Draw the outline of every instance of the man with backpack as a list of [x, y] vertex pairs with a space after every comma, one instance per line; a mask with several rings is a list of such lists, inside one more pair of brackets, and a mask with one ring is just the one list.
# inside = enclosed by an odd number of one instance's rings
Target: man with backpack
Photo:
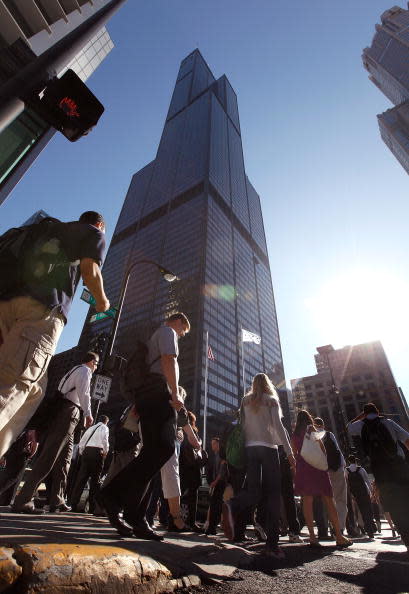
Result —
[[59, 337], [66, 322], [74, 294], [81, 277], [96, 300], [96, 312], [106, 311], [110, 305], [104, 291], [100, 268], [105, 249], [105, 224], [102, 215], [92, 210], [81, 214], [79, 221], [64, 223], [54, 219], [47, 218], [36, 224], [9, 230], [0, 239], [0, 457], [7, 451], [11, 444], [20, 434], [42, 400], [45, 390], [47, 366], [55, 351]]
[[[369, 403], [364, 406], [362, 413], [348, 424], [348, 429], [351, 435], [360, 437], [363, 449], [370, 460], [372, 472], [379, 490], [382, 504], [390, 513], [393, 521], [400, 533], [403, 541], [409, 552], [409, 515], [408, 511], [409, 489], [409, 467], [402, 447], [409, 448], [409, 433], [393, 421], [387, 418], [380, 416], [377, 408], [373, 403]], [[399, 440], [404, 446], [399, 445]]]
[[363, 520], [365, 531], [370, 539], [374, 539], [374, 531], [375, 529], [372, 505], [370, 496], [371, 488], [370, 478], [364, 468], [357, 464], [356, 456], [349, 454], [348, 459], [349, 466], [346, 467], [349, 489], [355, 500]]
[[328, 466], [329, 477], [331, 482], [335, 502], [338, 514], [341, 532], [345, 529], [347, 513], [347, 487], [345, 475], [345, 460], [334, 434], [325, 429], [324, 421], [320, 417], [314, 418], [314, 423], [318, 430], [326, 430], [322, 441], [326, 451]]
[[[147, 344], [146, 368], [147, 372], [142, 383], [134, 392], [134, 399], [139, 417], [142, 446], [138, 456], [101, 488], [100, 497], [112, 526], [122, 535], [129, 535], [128, 531], [138, 538], [162, 541], [163, 537], [150, 528], [145, 517], [149, 499], [149, 484], [153, 477], [174, 453], [176, 436], [176, 412], [182, 408], [185, 403], [179, 393], [178, 339], [190, 331], [190, 322], [184, 314], [180, 312], [172, 315], [153, 334]], [[124, 523], [117, 515], [122, 508]]]

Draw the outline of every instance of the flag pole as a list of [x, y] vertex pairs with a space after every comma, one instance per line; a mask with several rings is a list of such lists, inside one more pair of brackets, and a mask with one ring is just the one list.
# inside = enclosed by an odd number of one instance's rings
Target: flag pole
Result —
[[243, 391], [243, 398], [245, 395], [245, 373], [244, 354], [244, 346], [243, 333], [243, 329], [241, 329], [241, 334], [242, 354], [242, 371]]
[[209, 334], [206, 330], [206, 340], [205, 361], [206, 361], [205, 366], [205, 370], [204, 393], [204, 411], [203, 434], [203, 449], [206, 449], [206, 444], [207, 422], [208, 393], [208, 363], [209, 359], [208, 355], [209, 341]]

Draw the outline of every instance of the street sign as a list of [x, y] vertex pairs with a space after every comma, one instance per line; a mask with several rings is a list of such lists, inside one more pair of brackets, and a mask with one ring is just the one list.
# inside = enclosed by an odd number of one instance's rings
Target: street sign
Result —
[[96, 321], [99, 321], [108, 318], [115, 318], [117, 312], [117, 308], [113, 307], [104, 312], [99, 312], [95, 314], [90, 317], [89, 322], [92, 323]]
[[91, 305], [95, 305], [96, 301], [95, 299], [89, 291], [88, 289], [84, 288], [81, 295], [80, 299]]
[[107, 402], [109, 395], [112, 380], [110, 377], [99, 374], [96, 374], [92, 396], [95, 400], [99, 400], [101, 402]]

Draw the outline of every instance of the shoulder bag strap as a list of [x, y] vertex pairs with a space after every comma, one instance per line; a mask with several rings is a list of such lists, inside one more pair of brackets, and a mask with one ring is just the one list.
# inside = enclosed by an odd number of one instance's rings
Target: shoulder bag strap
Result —
[[101, 425], [100, 421], [99, 423], [97, 423], [94, 429], [91, 433], [89, 437], [87, 439], [83, 447], [85, 448], [95, 433], [98, 427], [99, 428]]
[[75, 389], [75, 386], [72, 388], [67, 392], [66, 393], [62, 392], [62, 390], [66, 382], [74, 371], [83, 365], [81, 364], [82, 365], [78, 365], [75, 367], [69, 372], [64, 376], [63, 383], [61, 384], [61, 388], [59, 388], [59, 390], [63, 395], [67, 394]]

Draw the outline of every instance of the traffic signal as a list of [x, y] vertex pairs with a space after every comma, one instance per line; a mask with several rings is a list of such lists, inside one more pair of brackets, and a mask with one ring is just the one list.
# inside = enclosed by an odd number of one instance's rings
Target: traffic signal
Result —
[[49, 123], [58, 130], [68, 139], [73, 142], [85, 135], [95, 126], [104, 111], [104, 107], [73, 70], [68, 69], [61, 78], [55, 78], [49, 81], [44, 91], [41, 100], [33, 105], [34, 109]]

